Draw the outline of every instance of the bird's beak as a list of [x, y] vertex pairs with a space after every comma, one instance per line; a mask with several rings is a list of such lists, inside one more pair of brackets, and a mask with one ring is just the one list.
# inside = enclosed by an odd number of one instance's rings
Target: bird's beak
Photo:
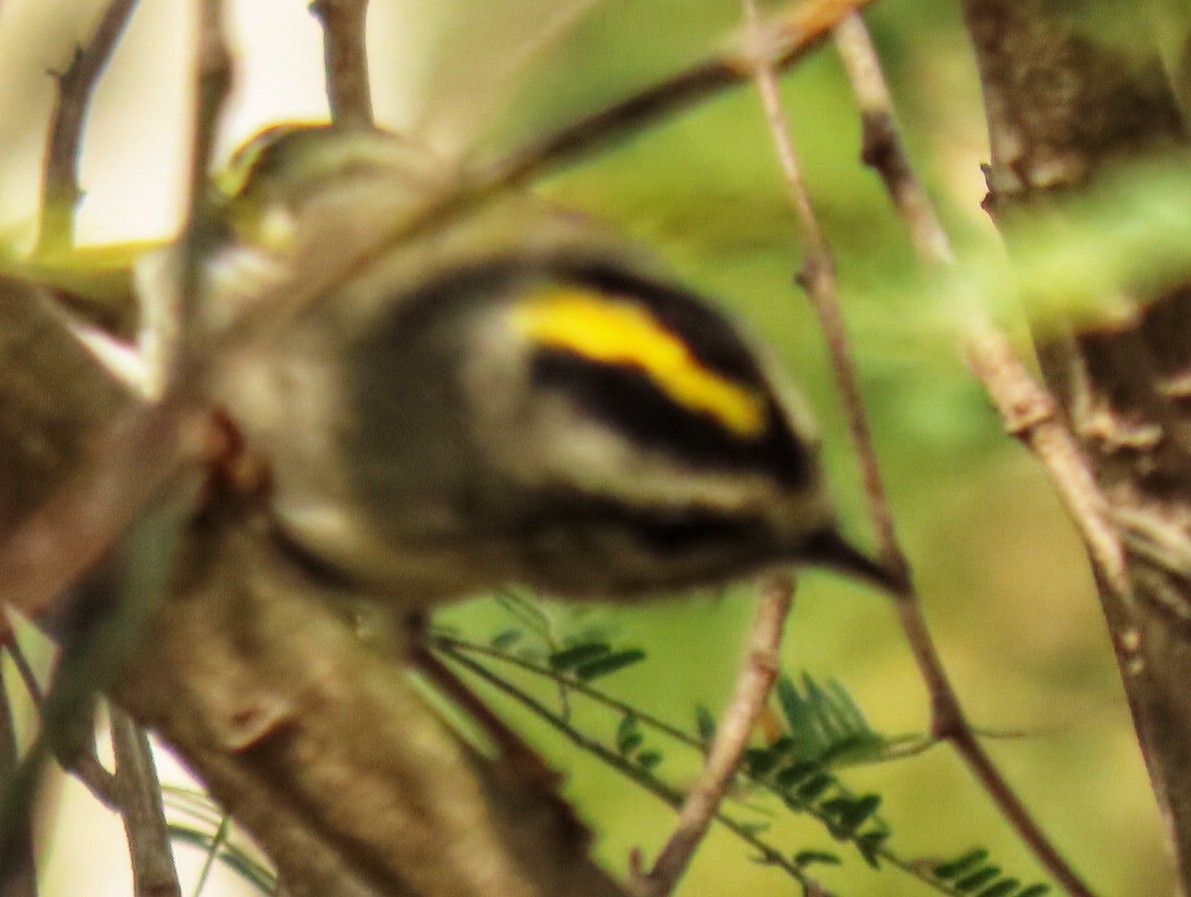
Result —
[[847, 541], [835, 528], [829, 528], [814, 533], [801, 544], [798, 559], [809, 564], [818, 565], [867, 582], [894, 596], [904, 595], [910, 586], [905, 572], [894, 570], [870, 557]]

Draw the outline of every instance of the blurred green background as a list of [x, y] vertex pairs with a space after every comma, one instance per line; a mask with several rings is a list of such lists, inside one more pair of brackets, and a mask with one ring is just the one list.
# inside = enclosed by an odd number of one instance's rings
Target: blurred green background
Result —
[[[990, 750], [1062, 851], [1102, 894], [1138, 897], [1171, 891], [1161, 832], [1081, 548], [1039, 468], [1003, 431], [960, 356], [963, 300], [924, 278], [876, 177], [859, 163], [859, 119], [840, 65], [829, 42], [783, 80], [785, 98], [814, 198], [837, 258], [846, 315], [897, 523], [945, 661], [976, 725], [1021, 734], [989, 741]], [[446, 154], [498, 152], [672, 73], [724, 44], [741, 18], [736, 0], [566, 3], [525, 0], [373, 0], [370, 43], [378, 117], [393, 128], [414, 128]], [[678, 277], [735, 312], [773, 344], [806, 391], [823, 427], [827, 473], [852, 536], [868, 541], [859, 484], [814, 318], [791, 278], [800, 264], [798, 238], [754, 91], [745, 86], [551, 177], [543, 192], [617, 226], [666, 259]], [[190, 10], [175, 0], [144, 0], [90, 118], [84, 169], [83, 237], [96, 241], [167, 237], [177, 223]], [[978, 84], [955, 4], [938, 0], [886, 0], [867, 14], [898, 104], [909, 149], [963, 256], [996, 257], [998, 239], [979, 208], [986, 153]], [[880, 732], [921, 732], [928, 720], [922, 685], [884, 599], [824, 574], [804, 575], [784, 648], [785, 668], [843, 681]], [[747, 583], [726, 594], [644, 607], [587, 609], [586, 617], [649, 652], [649, 660], [602, 683], [619, 697], [684, 725], [698, 703], [720, 710], [730, 692], [753, 602]], [[982, 843], [1008, 872], [1034, 881], [1044, 877], [949, 750], [940, 746], [917, 758], [844, 773], [847, 783], [882, 794], [894, 849], [907, 858], [951, 856]], [[0, 80], [28, 102], [8, 105], [0, 127], [2, 224], [17, 242], [27, 237], [51, 85], [43, 72], [63, 66], [100, 4], [5, 0], [0, 8]], [[302, 0], [242, 0], [231, 5], [239, 63], [237, 90], [220, 143], [226, 152], [267, 122], [324, 117], [318, 31]], [[634, 847], [654, 855], [674, 822], [669, 809], [496, 697], [566, 775], [566, 790], [599, 836], [599, 854], [622, 872]], [[797, 893], [795, 883], [750, 861], [747, 847], [715, 831], [679, 891], [683, 896]], [[931, 893], [896, 870], [875, 874], [845, 849], [846, 866], [817, 870], [830, 890], [851, 897]], [[64, 814], [50, 840], [49, 894], [79, 893], [70, 876], [78, 830]], [[493, 603], [482, 600], [448, 610], [442, 619], [480, 639], [498, 631], [508, 620]], [[779, 814], [769, 838], [790, 852], [833, 844], [815, 823]], [[680, 784], [695, 775], [695, 760], [672, 748], [661, 772]], [[612, 736], [615, 717], [592, 714], [592, 734]], [[555, 24], [559, 33], [534, 42], [538, 29]], [[126, 893], [97, 887], [91, 870], [88, 893]]]

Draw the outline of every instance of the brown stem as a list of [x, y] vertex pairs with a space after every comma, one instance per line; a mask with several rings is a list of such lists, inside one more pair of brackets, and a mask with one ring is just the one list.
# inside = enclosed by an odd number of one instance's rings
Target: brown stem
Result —
[[950, 242], [926, 190], [916, 176], [899, 134], [890, 93], [882, 73], [880, 61], [861, 13], [854, 13], [842, 21], [834, 30], [834, 41], [859, 105], [862, 119], [862, 160], [878, 173], [899, 216], [905, 224], [917, 253], [923, 260], [935, 264], [951, 263], [954, 258]]
[[336, 126], [346, 129], [372, 129], [374, 123], [367, 58], [366, 35], [366, 23], [368, 0], [313, 0], [309, 10], [321, 23], [324, 33], [324, 51], [326, 87], [332, 120]]
[[82, 196], [78, 173], [83, 123], [93, 92], [136, 5], [136, 0], [112, 0], [103, 13], [90, 42], [77, 49], [66, 71], [56, 75], [58, 90], [51, 118], [52, 126], [46, 152], [41, 216], [35, 252], [40, 255], [68, 251], [74, 244], [76, 207]]
[[715, 816], [724, 794], [738, 767], [756, 723], [779, 671], [779, 654], [784, 625], [793, 604], [794, 580], [788, 576], [776, 576], [764, 584], [748, 639], [748, 650], [738, 678], [735, 693], [718, 728], [699, 779], [684, 801], [675, 829], [645, 879], [638, 883], [641, 897], [665, 897], [673, 891]]

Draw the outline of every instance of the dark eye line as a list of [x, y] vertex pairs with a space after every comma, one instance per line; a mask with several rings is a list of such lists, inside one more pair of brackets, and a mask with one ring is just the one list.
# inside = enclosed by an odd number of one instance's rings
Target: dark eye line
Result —
[[806, 484], [813, 475], [811, 458], [792, 433], [776, 402], [766, 392], [767, 418], [766, 428], [755, 439], [730, 431], [714, 416], [693, 411], [672, 399], [646, 372], [632, 365], [602, 363], [565, 350], [546, 348], [535, 351], [530, 370], [536, 386], [564, 392], [586, 413], [625, 433], [629, 441], [660, 449], [697, 470], [764, 471], [785, 488], [796, 489]]

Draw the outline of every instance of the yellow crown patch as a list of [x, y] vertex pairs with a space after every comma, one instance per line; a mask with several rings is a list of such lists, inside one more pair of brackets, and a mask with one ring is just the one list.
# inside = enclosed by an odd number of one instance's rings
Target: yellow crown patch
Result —
[[637, 367], [674, 402], [690, 410], [710, 415], [738, 437], [754, 438], [763, 434], [767, 423], [766, 402], [758, 392], [702, 365], [683, 340], [664, 327], [642, 306], [597, 292], [571, 288], [551, 288], [529, 296], [515, 305], [510, 316], [513, 327], [540, 346], [567, 350], [596, 362]]

